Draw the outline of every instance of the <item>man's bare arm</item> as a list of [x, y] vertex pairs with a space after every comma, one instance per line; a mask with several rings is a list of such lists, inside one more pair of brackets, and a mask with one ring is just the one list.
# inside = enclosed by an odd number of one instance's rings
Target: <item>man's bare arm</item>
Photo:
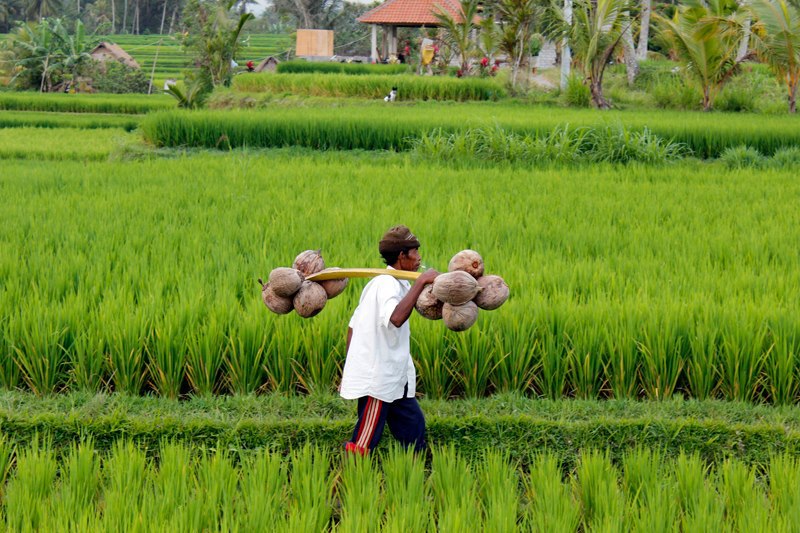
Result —
[[401, 327], [409, 318], [416, 302], [419, 296], [426, 285], [433, 282], [438, 274], [435, 270], [428, 270], [419, 277], [404, 298], [397, 305], [390, 318], [390, 322], [396, 327]]

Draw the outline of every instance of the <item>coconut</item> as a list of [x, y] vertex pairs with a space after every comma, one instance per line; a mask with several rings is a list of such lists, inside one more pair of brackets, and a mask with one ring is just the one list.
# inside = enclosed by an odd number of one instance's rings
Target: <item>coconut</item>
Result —
[[433, 287], [432, 284], [428, 284], [422, 291], [415, 304], [415, 308], [419, 314], [428, 319], [433, 320], [438, 320], [442, 318], [442, 314], [443, 302], [437, 299], [432, 292]]
[[470, 327], [476, 322], [478, 315], [478, 307], [474, 302], [470, 301], [462, 305], [453, 305], [446, 303], [443, 305], [442, 314], [443, 320], [447, 328], [454, 331], [464, 331]]
[[294, 297], [293, 302], [294, 308], [301, 317], [306, 318], [312, 317], [319, 313], [324, 307], [327, 301], [327, 296], [323, 287], [318, 283], [308, 281], [304, 281], [300, 289]]
[[324, 269], [325, 265], [324, 261], [321, 255], [321, 250], [306, 250], [298, 255], [295, 259], [292, 268], [299, 270], [306, 278]]
[[455, 305], [461, 305], [473, 299], [478, 293], [480, 289], [476, 280], [473, 276], [463, 271], [455, 271], [437, 276], [433, 283], [432, 291], [434, 296], [443, 302]]
[[277, 314], [281, 315], [290, 313], [293, 309], [293, 302], [291, 298], [287, 298], [276, 294], [270, 283], [263, 285], [262, 294], [262, 299], [267, 308]]
[[488, 275], [480, 278], [477, 282], [482, 289], [474, 300], [478, 307], [485, 310], [493, 310], [498, 308], [505, 302], [509, 295], [509, 287], [501, 277], [496, 275]]
[[300, 288], [304, 278], [303, 274], [300, 271], [293, 268], [280, 267], [272, 270], [269, 276], [269, 284], [272, 288], [273, 292], [279, 296], [290, 298], [294, 296]]
[[[348, 278], [342, 278], [338, 279], [332, 279], [319, 282], [319, 283], [324, 289], [327, 295], [328, 299], [334, 298], [343, 292], [348, 284], [349, 280]], [[332, 267], [327, 270], [341, 270], [337, 267]]]
[[484, 272], [484, 263], [482, 258], [478, 252], [468, 249], [460, 252], [452, 257], [448, 265], [448, 272], [461, 271], [467, 272], [475, 278], [480, 278]]

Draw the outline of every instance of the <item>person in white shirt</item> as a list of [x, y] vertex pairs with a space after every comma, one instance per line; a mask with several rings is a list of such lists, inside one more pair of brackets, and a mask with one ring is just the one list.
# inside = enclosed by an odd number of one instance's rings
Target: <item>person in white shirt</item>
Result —
[[[422, 274], [412, 286], [406, 281], [387, 275], [376, 276], [364, 288], [358, 305], [350, 321], [347, 336], [347, 354], [339, 393], [344, 399], [358, 399], [358, 419], [351, 439], [344, 447], [349, 452], [365, 455], [377, 446], [386, 423], [394, 437], [407, 447], [412, 446], [419, 452], [425, 448], [425, 420], [416, 398], [416, 374], [410, 351], [410, 331], [408, 321], [417, 299], [425, 286], [434, 281], [439, 272], [429, 270]], [[416, 272], [421, 265], [420, 243], [407, 227], [401, 225], [389, 229], [379, 243], [379, 250], [388, 268]]]

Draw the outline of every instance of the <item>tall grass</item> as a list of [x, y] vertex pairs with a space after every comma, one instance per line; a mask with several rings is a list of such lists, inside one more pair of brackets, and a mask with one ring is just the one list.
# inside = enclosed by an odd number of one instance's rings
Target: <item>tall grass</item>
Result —
[[0, 92], [0, 110], [35, 111], [81, 113], [141, 114], [156, 110], [174, 107], [174, 100], [166, 96], [158, 95], [142, 95], [126, 94], [122, 95], [92, 94], [82, 94], [78, 95], [54, 93], [9, 92]]
[[318, 62], [311, 62], [303, 60], [296, 60], [282, 62], [277, 65], [276, 72], [282, 74], [321, 73], [329, 74], [334, 73], [340, 74], [357, 75], [402, 74], [409, 72], [409, 65], [400, 64], [390, 65], [362, 63]]
[[658, 533], [679, 529], [695, 531], [792, 531], [798, 514], [800, 465], [794, 457], [782, 454], [771, 456], [764, 480], [757, 477], [755, 467], [727, 459], [711, 470], [695, 457], [668, 458], [651, 449], [634, 449], [615, 466], [602, 451], [584, 451], [575, 471], [564, 471], [554, 455], [541, 450], [532, 454], [528, 471], [494, 449], [469, 457], [455, 453], [452, 448], [433, 448], [429, 472], [423, 458], [394, 446], [378, 457], [342, 457], [331, 463], [328, 453], [310, 445], [283, 455], [275, 451], [253, 450], [235, 456], [226, 450], [198, 448], [166, 441], [152, 449], [152, 460], [135, 444], [120, 439], [106, 456], [98, 453], [90, 440], [76, 445], [58, 459], [46, 444], [35, 440], [20, 446], [15, 467], [0, 485], [0, 524], [12, 531], [143, 531], [147, 530], [262, 531], [351, 531], [418, 531], [455, 526], [451, 531], [630, 531]]
[[365, 281], [355, 280], [314, 319], [273, 315], [264, 308], [256, 280], [276, 267], [289, 264], [300, 250], [321, 248], [328, 266], [380, 266], [376, 240], [396, 220], [397, 191], [421, 191], [406, 197], [404, 221], [422, 238], [425, 263], [443, 271], [453, 253], [468, 247], [481, 251], [489, 271], [501, 274], [512, 288], [510, 301], [496, 311], [481, 313], [475, 326], [463, 334], [447, 333], [442, 323], [411, 315], [412, 354], [418, 368], [418, 390], [428, 398], [479, 397], [499, 391], [549, 397], [668, 399], [673, 394], [793, 404], [797, 399], [798, 284], [798, 213], [792, 201], [800, 185], [791, 170], [744, 170], [722, 176], [712, 164], [682, 163], [663, 168], [602, 166], [513, 170], [429, 167], [397, 155], [372, 162], [356, 154], [305, 154], [277, 151], [267, 154], [211, 155], [131, 163], [7, 162], [0, 177], [0, 356], [1, 385], [47, 394], [65, 389], [105, 390], [137, 394], [150, 391], [165, 395], [272, 392], [286, 394], [336, 391], [344, 358], [346, 326]]
[[[190, 112], [171, 111], [151, 114], [143, 119], [142, 128], [146, 139], [157, 146], [188, 146], [209, 148], [303, 146], [325, 149], [409, 149], [415, 140], [439, 130], [444, 136], [431, 139], [442, 143], [450, 135], [473, 129], [486, 132], [498, 127], [508, 134], [537, 137], [556, 135], [547, 142], [547, 154], [557, 162], [569, 160], [583, 140], [570, 132], [611, 128], [619, 134], [603, 137], [605, 145], [597, 147], [597, 156], [601, 161], [603, 152], [612, 160], [624, 160], [639, 152], [638, 160], [647, 157], [662, 158], [676, 149], [674, 143], [679, 143], [701, 158], [717, 157], [726, 149], [745, 144], [768, 156], [783, 148], [800, 145], [800, 136], [797, 117], [777, 116], [648, 111], [618, 111], [599, 113], [595, 110], [563, 109], [523, 106], [512, 103], [471, 103], [467, 104], [421, 103], [413, 106], [395, 105], [389, 109], [381, 101], [379, 105], [356, 104], [319, 107], [274, 108], [267, 110], [237, 110]], [[342, 76], [349, 81], [366, 77]], [[514, 149], [525, 145], [519, 142], [512, 145]]]
[[506, 92], [502, 85], [495, 80], [474, 78], [429, 77], [395, 74], [375, 74], [371, 73], [358, 76], [331, 73], [285, 74], [251, 74], [234, 77], [233, 89], [242, 92], [260, 92], [309, 96], [352, 97], [383, 99], [393, 87], [397, 87], [397, 99], [401, 101], [410, 100], [447, 100], [460, 101], [483, 100], [497, 100], [506, 96]]

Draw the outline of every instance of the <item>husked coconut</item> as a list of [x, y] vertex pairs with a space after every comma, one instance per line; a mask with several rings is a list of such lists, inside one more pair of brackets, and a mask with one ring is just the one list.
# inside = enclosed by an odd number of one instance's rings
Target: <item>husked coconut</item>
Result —
[[275, 293], [270, 283], [263, 285], [262, 294], [262, 300], [268, 309], [277, 314], [281, 315], [290, 313], [293, 309], [293, 299], [280, 296]]
[[419, 314], [428, 319], [433, 320], [437, 320], [442, 319], [442, 310], [444, 303], [436, 298], [432, 291], [433, 288], [432, 284], [428, 284], [422, 291], [415, 304], [415, 308]]
[[476, 280], [473, 276], [463, 271], [455, 271], [439, 275], [435, 279], [432, 285], [432, 291], [434, 296], [443, 302], [455, 305], [461, 305], [472, 300], [478, 293], [480, 289]]
[[[334, 298], [343, 292], [346, 287], [347, 287], [349, 280], [348, 278], [342, 278], [340, 279], [332, 279], [319, 282], [319, 283], [324, 289], [327, 295], [328, 299]], [[327, 270], [341, 270], [337, 267], [332, 267]]]
[[461, 271], [467, 272], [475, 278], [480, 278], [484, 272], [484, 263], [482, 258], [478, 252], [468, 249], [460, 252], [452, 257], [448, 265], [448, 272]]
[[305, 280], [302, 284], [301, 288], [294, 297], [293, 302], [294, 308], [301, 317], [306, 318], [312, 317], [319, 313], [324, 307], [327, 301], [327, 296], [325, 291], [321, 284]]
[[443, 305], [442, 314], [443, 320], [447, 328], [454, 331], [464, 331], [470, 327], [476, 322], [478, 315], [478, 307], [474, 302], [470, 301], [462, 305], [453, 305], [446, 303]]
[[324, 269], [325, 265], [324, 261], [321, 255], [321, 250], [307, 250], [300, 253], [295, 259], [292, 268], [299, 270], [306, 278]]
[[294, 296], [300, 288], [304, 278], [303, 274], [300, 271], [293, 268], [280, 267], [272, 270], [269, 276], [269, 284], [275, 294], [286, 298], [290, 298]]
[[478, 307], [485, 310], [494, 310], [501, 306], [507, 299], [509, 295], [509, 287], [501, 277], [496, 275], [488, 275], [480, 278], [477, 282], [482, 289], [474, 300]]

